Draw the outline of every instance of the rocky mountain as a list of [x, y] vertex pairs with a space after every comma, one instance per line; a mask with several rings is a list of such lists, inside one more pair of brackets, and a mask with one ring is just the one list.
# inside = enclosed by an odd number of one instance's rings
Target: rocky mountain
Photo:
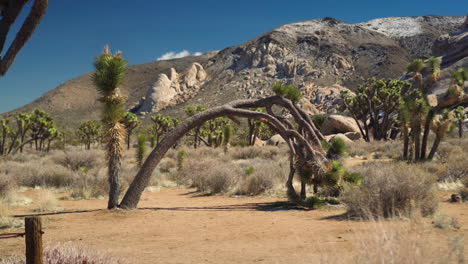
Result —
[[[382, 18], [356, 24], [352, 24], [331, 18], [325, 18], [288, 24], [274, 29], [242, 44], [196, 56], [164, 61], [156, 61], [129, 67], [125, 81], [121, 88], [123, 94], [128, 98], [126, 107], [143, 116], [153, 112], [161, 111], [167, 114], [179, 114], [184, 106], [202, 104], [208, 106], [218, 105], [235, 99], [260, 97], [271, 94], [271, 86], [277, 80], [294, 84], [301, 89], [305, 97], [301, 102], [303, 107], [312, 113], [327, 112], [336, 112], [336, 105], [340, 103], [339, 92], [344, 89], [352, 89], [364, 79], [372, 76], [384, 78], [398, 78], [404, 74], [407, 62], [415, 58], [425, 58], [434, 55], [443, 57], [444, 76], [447, 81], [450, 70], [457, 66], [466, 66], [468, 35], [465, 16], [442, 17], [438, 16], [425, 16], [421, 17], [400, 17]], [[59, 122], [70, 124], [90, 119], [99, 119], [99, 105], [96, 100], [97, 94], [90, 80], [90, 73], [71, 80], [48, 92], [32, 103], [14, 111], [27, 111], [35, 107], [40, 107], [56, 116]], [[442, 83], [438, 90], [444, 90]]]

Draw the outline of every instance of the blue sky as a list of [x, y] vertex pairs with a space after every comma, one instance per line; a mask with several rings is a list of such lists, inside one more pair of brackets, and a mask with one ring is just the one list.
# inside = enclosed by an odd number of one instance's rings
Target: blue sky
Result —
[[[105, 44], [110, 44], [112, 49], [122, 50], [125, 58], [132, 64], [138, 64], [154, 60], [168, 52], [179, 52], [187, 50], [193, 53], [220, 49], [242, 43], [280, 25], [298, 21], [326, 17], [332, 17], [354, 23], [381, 17], [396, 16], [441, 15], [465, 15], [468, 10], [466, 0], [440, 1], [425, 0], [401, 1], [356, 1], [347, 0], [299, 1], [251, 0], [225, 1], [203, 0], [199, 1], [119, 0], [49, 0], [49, 9], [34, 35], [19, 54], [6, 76], [0, 78], [0, 113], [14, 109], [30, 102], [49, 90], [72, 78], [91, 71], [93, 58], [98, 55]], [[28, 10], [25, 10], [17, 22], [22, 22]], [[12, 30], [17, 30], [20, 25], [16, 25]]]

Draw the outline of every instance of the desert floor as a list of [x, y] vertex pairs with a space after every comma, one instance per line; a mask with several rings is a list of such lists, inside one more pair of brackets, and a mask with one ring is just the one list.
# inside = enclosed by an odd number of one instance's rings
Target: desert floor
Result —
[[[344, 208], [327, 208], [315, 210], [274, 210], [264, 205], [282, 199], [270, 197], [244, 197], [204, 196], [184, 187], [163, 188], [158, 192], [145, 192], [138, 210], [130, 211], [105, 211], [106, 200], [59, 201], [59, 206], [65, 209], [49, 213], [40, 213], [44, 219], [44, 240], [46, 245], [54, 245], [58, 243], [73, 243], [94, 250], [104, 251], [133, 263], [303, 263], [327, 262], [326, 258], [343, 256], [360, 246], [356, 239], [365, 237], [365, 234], [384, 225], [403, 225], [409, 220], [385, 221], [378, 225], [370, 222], [343, 219]], [[440, 211], [458, 219], [462, 227], [458, 229], [437, 229], [431, 226], [431, 219], [423, 219], [420, 223], [424, 231], [421, 238], [431, 244], [445, 246], [449, 237], [468, 235], [468, 204], [452, 204], [447, 201], [451, 193], [440, 193]], [[22, 238], [0, 240], [0, 256], [24, 254], [24, 242]], [[12, 208], [12, 212], [18, 217], [34, 214], [32, 205]], [[21, 194], [33, 199], [40, 195], [43, 190], [27, 190]], [[63, 193], [55, 193], [58, 198], [66, 195]], [[468, 255], [468, 247], [465, 247], [465, 255]]]

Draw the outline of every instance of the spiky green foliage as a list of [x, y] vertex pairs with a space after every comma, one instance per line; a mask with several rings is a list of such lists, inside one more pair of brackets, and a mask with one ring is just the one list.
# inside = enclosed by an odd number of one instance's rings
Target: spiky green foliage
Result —
[[145, 157], [146, 151], [146, 136], [143, 134], [139, 134], [137, 137], [137, 145], [136, 158], [138, 166], [141, 167], [143, 163]]
[[452, 78], [456, 84], [461, 86], [465, 83], [464, 82], [468, 80], [468, 68], [459, 68], [459, 69], [452, 73]]
[[98, 141], [101, 136], [101, 128], [99, 122], [93, 120], [89, 120], [81, 123], [77, 131], [77, 134], [79, 138], [85, 146], [86, 149], [90, 149], [91, 145], [92, 144]]
[[331, 139], [327, 152], [327, 157], [333, 159], [337, 159], [343, 156], [346, 152], [346, 146], [344, 142], [341, 138], [340, 138], [335, 137]]
[[156, 145], [156, 136], [154, 135], [150, 135], [150, 144], [151, 148], [154, 148]]
[[414, 60], [410, 62], [407, 66], [407, 69], [408, 73], [419, 73], [423, 70], [424, 66], [424, 61], [421, 59], [414, 59]]
[[95, 73], [93, 74], [92, 79], [97, 89], [103, 97], [109, 96], [113, 96], [115, 92], [115, 89], [121, 85], [124, 79], [124, 75], [127, 68], [127, 63], [122, 57], [122, 53], [119, 51], [113, 56], [110, 51], [109, 46], [105, 46], [103, 53], [96, 58], [94, 64], [95, 69]]
[[313, 116], [312, 117], [312, 121], [317, 128], [320, 129], [322, 125], [325, 121], [327, 119], [327, 115], [315, 115]]
[[182, 149], [181, 149], [177, 151], [176, 160], [177, 158], [177, 167], [179, 171], [184, 168], [186, 157], [187, 159], [187, 153]]
[[230, 124], [226, 124], [224, 127], [223, 135], [223, 139], [224, 151], [227, 152], [228, 150], [228, 146], [232, 137], [233, 131], [233, 129], [231, 125]]
[[294, 86], [290, 84], [288, 85], [284, 84], [280, 82], [275, 82], [273, 86], [273, 90], [276, 95], [279, 96], [284, 97], [292, 101], [293, 102], [298, 102], [302, 97], [302, 95], [298, 89]]
[[251, 176], [254, 172], [254, 168], [252, 166], [248, 166], [244, 168], [244, 171], [247, 176]]

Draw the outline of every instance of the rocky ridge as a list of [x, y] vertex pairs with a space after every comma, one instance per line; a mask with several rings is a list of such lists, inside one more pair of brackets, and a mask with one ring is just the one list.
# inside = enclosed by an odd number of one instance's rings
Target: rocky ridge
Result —
[[[337, 113], [340, 102], [339, 92], [344, 89], [352, 89], [367, 77], [398, 78], [405, 72], [407, 62], [415, 58], [426, 58], [432, 55], [441, 56], [444, 63], [442, 71], [446, 81], [448, 73], [455, 67], [466, 64], [466, 18], [462, 16], [454, 17], [424, 16], [422, 17], [400, 17], [382, 18], [356, 24], [352, 24], [332, 18], [326, 18], [287, 24], [274, 29], [242, 44], [197, 56], [130, 66], [126, 79], [121, 88], [123, 94], [128, 97], [126, 107], [140, 114], [161, 111], [166, 114], [178, 115], [185, 106], [202, 104], [208, 107], [225, 103], [235, 99], [263, 97], [272, 94], [271, 87], [274, 82], [281, 81], [296, 85], [304, 95], [301, 105], [311, 113]], [[56, 116], [59, 122], [77, 123], [84, 120], [99, 119], [99, 104], [96, 104], [97, 95], [88, 74], [65, 83], [28, 105], [15, 111], [26, 111], [35, 107], [40, 107]], [[445, 87], [442, 81], [439, 88], [442, 92]], [[83, 100], [74, 100], [79, 95]]]

